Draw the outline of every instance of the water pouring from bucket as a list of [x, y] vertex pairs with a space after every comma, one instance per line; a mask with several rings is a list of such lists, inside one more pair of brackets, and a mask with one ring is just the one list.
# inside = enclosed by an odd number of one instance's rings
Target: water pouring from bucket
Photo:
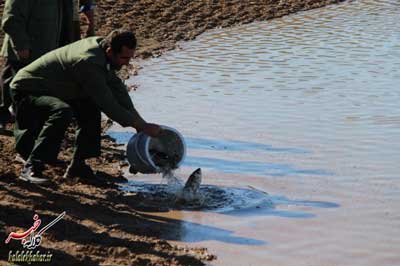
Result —
[[162, 133], [157, 137], [151, 137], [141, 132], [138, 133], [132, 136], [127, 145], [127, 158], [130, 165], [130, 172], [135, 173], [139, 172], [144, 174], [155, 173], [162, 173], [164, 179], [166, 179], [171, 192], [175, 193], [178, 200], [190, 201], [198, 199], [198, 193], [202, 178], [201, 169], [199, 168], [191, 174], [185, 184], [182, 184], [180, 180], [175, 176], [173, 171], [179, 167], [184, 160], [186, 155], [186, 145], [183, 136], [175, 129], [166, 126], [162, 126]]

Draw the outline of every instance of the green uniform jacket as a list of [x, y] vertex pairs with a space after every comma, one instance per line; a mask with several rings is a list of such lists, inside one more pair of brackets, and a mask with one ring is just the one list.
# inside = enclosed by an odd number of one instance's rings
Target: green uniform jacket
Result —
[[73, 4], [71, 0], [6, 0], [2, 20], [2, 28], [6, 34], [4, 40], [0, 55], [6, 57], [10, 60], [19, 60], [16, 51], [28, 49], [32, 52], [29, 60], [25, 60], [25, 64], [31, 62], [48, 52], [71, 42], [73, 35], [73, 24], [72, 20], [73, 12]]
[[54, 96], [67, 102], [72, 100], [90, 97], [96, 103], [100, 110], [110, 118], [123, 126], [132, 126], [136, 128], [141, 128], [145, 122], [134, 108], [126, 87], [107, 61], [104, 49], [100, 44], [103, 39], [100, 37], [90, 37], [55, 50], [46, 54], [20, 70], [12, 81], [11, 86], [12, 94], [19, 93]]

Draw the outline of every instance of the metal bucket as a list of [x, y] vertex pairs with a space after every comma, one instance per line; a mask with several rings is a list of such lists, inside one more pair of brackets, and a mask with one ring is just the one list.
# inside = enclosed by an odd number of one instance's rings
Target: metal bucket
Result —
[[176, 130], [166, 126], [162, 126], [163, 131], [160, 137], [154, 138], [147, 135], [142, 132], [140, 132], [132, 136], [127, 145], [127, 159], [133, 169], [138, 172], [143, 173], [159, 173], [168, 168], [173, 169], [178, 168], [186, 157], [186, 145], [182, 135]]

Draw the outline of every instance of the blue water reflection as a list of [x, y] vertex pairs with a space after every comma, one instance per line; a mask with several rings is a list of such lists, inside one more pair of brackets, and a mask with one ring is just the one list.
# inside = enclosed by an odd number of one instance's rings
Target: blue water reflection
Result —
[[[310, 151], [302, 148], [292, 147], [286, 147], [280, 148], [269, 145], [259, 143], [243, 141], [225, 140], [214, 140], [198, 138], [185, 138], [186, 146], [187, 144], [188, 149], [208, 150], [229, 151], [253, 151], [276, 152], [282, 152], [289, 153], [302, 154], [311, 153]], [[115, 132], [111, 131], [107, 133], [119, 143], [123, 144], [127, 143], [134, 133], [130, 132]]]
[[336, 208], [340, 206], [339, 204], [335, 203], [320, 201], [299, 200], [291, 200], [284, 196], [272, 196], [270, 198], [275, 205], [287, 205], [304, 206], [322, 208]]
[[258, 240], [258, 239], [236, 236], [235, 237], [233, 231], [223, 229], [212, 226], [203, 225], [194, 223], [184, 222], [183, 227], [181, 239], [187, 242], [196, 242], [210, 240], [218, 241], [228, 243], [242, 245], [264, 245], [268, 243], [263, 240]]
[[280, 148], [274, 147], [271, 145], [262, 144], [258, 143], [241, 141], [223, 140], [213, 140], [197, 138], [187, 138], [185, 140], [189, 148], [194, 149], [210, 150], [237, 151], [257, 151], [274, 152], [297, 153], [311, 153], [307, 149], [288, 147]]
[[278, 207], [281, 206], [299, 206], [317, 208], [337, 208], [341, 206], [337, 203], [321, 201], [299, 200], [291, 200], [284, 196], [279, 196], [275, 195], [273, 196], [267, 195], [268, 200], [273, 203], [273, 208], [270, 207], [270, 204], [260, 204], [251, 208], [242, 209], [238, 210], [231, 210], [223, 213], [232, 216], [243, 216], [247, 217], [252, 216], [274, 216], [288, 218], [301, 218], [305, 219], [309, 218], [313, 218], [317, 215], [308, 212], [295, 210], [283, 210]]
[[[269, 244], [267, 241], [244, 237], [235, 236], [233, 231], [220, 228], [214, 226], [204, 225], [196, 223], [184, 221], [185, 222], [178, 222], [179, 227], [167, 227], [162, 236], [163, 237], [169, 240], [179, 240], [192, 243], [197, 242], [210, 240], [233, 244], [253, 246]], [[298, 206], [305, 206], [319, 208], [337, 208], [341, 206], [335, 203], [320, 201], [298, 200], [291, 200], [284, 196], [270, 196], [266, 194], [262, 194], [276, 205], [273, 209], [265, 200], [265, 206], [262, 204], [249, 208], [228, 211], [222, 213], [229, 216], [243, 217], [256, 216], [273, 216], [286, 218], [307, 219], [313, 218], [317, 215], [308, 212], [295, 210], [284, 210], [276, 208], [278, 205], [289, 206], [293, 205]]]
[[[192, 167], [200, 167], [212, 169], [228, 173], [240, 173], [264, 176], [283, 176], [296, 174], [315, 175], [320, 175], [324, 176], [333, 174], [329, 172], [319, 169], [304, 169], [283, 163], [273, 163], [250, 161], [240, 161], [216, 158], [214, 157], [193, 157], [187, 156], [182, 165]], [[277, 152], [299, 154], [306, 154], [311, 152], [305, 149], [294, 147], [289, 147], [279, 148], [260, 143], [228, 140], [215, 140], [196, 138], [186, 138], [185, 141], [186, 141], [188, 150], [210, 150], [232, 152], [250, 151], [263, 152]], [[109, 131], [108, 135], [113, 138], [119, 143], [123, 144], [127, 143], [134, 133], [130, 132], [115, 132]]]
[[219, 159], [215, 158], [199, 157], [186, 157], [186, 158], [183, 164], [184, 166], [209, 168], [212, 169], [229, 173], [242, 173], [258, 175], [265, 176], [263, 175], [274, 176], [283, 176], [296, 174], [317, 175], [321, 175], [325, 176], [334, 174], [327, 171], [319, 169], [305, 169], [297, 168], [288, 164], [271, 163], [248, 161], [240, 161]]
[[117, 143], [122, 144], [126, 144], [135, 133], [131, 132], [122, 132], [108, 131], [107, 134], [108, 135], [113, 138], [114, 138]]
[[177, 219], [158, 216], [141, 212], [140, 216], [150, 222], [154, 228], [157, 228], [160, 235], [160, 238], [168, 240], [191, 242], [193, 243], [203, 241], [216, 241], [233, 244], [255, 246], [268, 244], [266, 241], [253, 238], [239, 236], [235, 236], [233, 231], [214, 226], [201, 224], [196, 222], [182, 221]]

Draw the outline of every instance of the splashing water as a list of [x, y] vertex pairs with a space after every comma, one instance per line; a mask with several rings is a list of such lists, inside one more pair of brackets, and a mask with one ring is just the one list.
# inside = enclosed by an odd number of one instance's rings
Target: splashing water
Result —
[[140, 195], [141, 200], [140, 205], [143, 209], [155, 211], [177, 210], [199, 210], [217, 212], [221, 213], [235, 211], [258, 208], [257, 206], [267, 209], [274, 209], [275, 205], [268, 194], [251, 188], [222, 187], [210, 185], [202, 185], [196, 195], [197, 198], [186, 200], [182, 194], [178, 195], [182, 190], [172, 193], [170, 192], [167, 184], [153, 184], [134, 181], [130, 180], [128, 184], [121, 184], [121, 188], [128, 193], [132, 193], [136, 195]]
[[167, 185], [167, 190], [171, 193], [176, 194], [183, 189], [183, 183], [175, 174], [174, 170], [168, 167], [164, 167], [162, 170], [162, 179], [161, 183], [164, 183], [165, 180]]
[[[186, 189], [186, 186], [180, 178], [175, 175], [175, 171], [167, 166], [162, 169], [162, 180], [161, 185], [166, 180], [167, 187], [166, 189], [168, 193], [172, 193], [175, 198], [175, 203], [179, 205], [184, 205], [188, 204], [193, 205], [203, 205], [206, 198], [201, 192], [200, 190], [196, 190]], [[191, 175], [188, 180], [190, 180]]]

